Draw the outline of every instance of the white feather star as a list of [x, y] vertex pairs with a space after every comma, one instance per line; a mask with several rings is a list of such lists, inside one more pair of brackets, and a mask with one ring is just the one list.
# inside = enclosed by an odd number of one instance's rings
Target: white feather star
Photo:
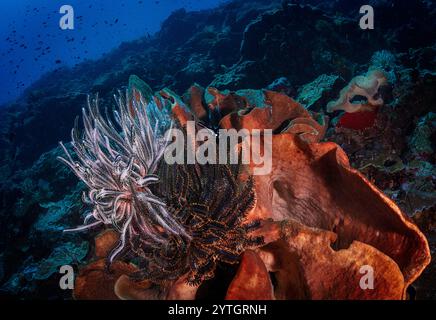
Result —
[[[61, 145], [66, 154], [66, 158], [58, 157], [61, 161], [68, 165], [73, 171], [87, 186], [89, 190], [83, 197], [84, 202], [93, 206], [93, 211], [86, 216], [83, 226], [64, 231], [68, 232], [86, 230], [102, 224], [111, 225], [120, 233], [120, 240], [118, 245], [112, 252], [110, 256], [110, 263], [124, 249], [127, 237], [136, 236], [138, 228], [144, 240], [152, 245], [158, 245], [166, 242], [170, 234], [190, 238], [183, 227], [167, 210], [166, 204], [157, 197], [150, 191], [149, 186], [159, 181], [159, 177], [155, 175], [158, 165], [164, 154], [167, 144], [167, 135], [160, 133], [172, 127], [172, 122], [168, 113], [164, 110], [160, 110], [154, 102], [146, 103], [142, 98], [129, 100], [127, 93], [125, 100], [121, 96], [115, 97], [119, 109], [112, 112], [116, 122], [112, 122], [107, 114], [104, 118], [99, 111], [98, 97], [92, 100], [88, 97], [88, 110], [83, 109], [84, 134], [80, 137], [76, 126], [72, 131], [72, 145], [78, 159], [74, 160], [61, 141]], [[134, 220], [135, 228], [131, 225]]]

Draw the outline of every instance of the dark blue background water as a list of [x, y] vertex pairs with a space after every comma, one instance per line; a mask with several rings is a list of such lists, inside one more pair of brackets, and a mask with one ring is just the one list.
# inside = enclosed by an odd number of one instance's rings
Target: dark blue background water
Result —
[[[43, 73], [65, 65], [72, 66], [86, 59], [94, 59], [116, 47], [122, 42], [132, 40], [148, 34], [152, 34], [159, 30], [161, 22], [176, 9], [197, 10], [214, 7], [224, 0], [128, 0], [121, 1], [111, 0], [62, 0], [0, 0], [0, 6], [1, 18], [0, 31], [1, 44], [0, 49], [0, 105], [12, 100], [19, 96], [27, 86], [40, 77]], [[63, 16], [59, 12], [60, 7], [66, 4], [73, 6], [75, 17], [75, 30], [62, 30], [59, 26], [59, 19]]]

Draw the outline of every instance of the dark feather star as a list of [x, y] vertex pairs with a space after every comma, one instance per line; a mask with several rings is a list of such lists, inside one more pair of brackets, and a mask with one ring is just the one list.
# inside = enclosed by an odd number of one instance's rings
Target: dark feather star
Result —
[[167, 203], [169, 212], [175, 217], [190, 235], [191, 239], [171, 235], [167, 245], [153, 247], [142, 242], [140, 238], [132, 238], [130, 247], [139, 261], [139, 265], [142, 271], [137, 275], [141, 279], [145, 278], [160, 282], [166, 280], [174, 280], [186, 274], [188, 283], [192, 285], [198, 285], [204, 281], [213, 278], [217, 264], [221, 262], [233, 264], [238, 262], [240, 254], [248, 247], [262, 244], [263, 239], [249, 236], [250, 231], [258, 227], [258, 223], [244, 224], [244, 220], [248, 212], [253, 208], [255, 201], [252, 176], [241, 182], [242, 165], [214, 164], [168, 165], [162, 162], [158, 174], [161, 178], [161, 183], [154, 185], [152, 191]]

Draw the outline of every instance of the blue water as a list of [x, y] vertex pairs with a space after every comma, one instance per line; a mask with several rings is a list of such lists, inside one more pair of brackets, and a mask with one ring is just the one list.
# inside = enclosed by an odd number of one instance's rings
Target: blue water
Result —
[[[0, 0], [0, 10], [2, 17], [0, 24], [0, 37], [1, 41], [0, 50], [0, 105], [4, 104], [15, 99], [33, 82], [46, 72], [62, 66], [72, 66], [86, 59], [95, 59], [126, 41], [133, 40], [148, 34], [152, 34], [159, 30], [161, 22], [175, 10], [182, 8], [190, 11], [211, 8], [221, 4], [223, 0], [126, 0], [119, 1], [111, 0], [61, 0]], [[74, 8], [74, 30], [62, 30], [59, 26], [59, 21], [62, 16], [59, 12], [60, 7], [67, 4]]]

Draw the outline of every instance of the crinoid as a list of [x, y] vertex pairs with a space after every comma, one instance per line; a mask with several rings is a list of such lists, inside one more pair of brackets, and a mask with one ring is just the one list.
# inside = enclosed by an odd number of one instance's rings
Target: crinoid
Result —
[[153, 186], [154, 192], [164, 199], [167, 204], [169, 212], [180, 222], [192, 237], [189, 241], [173, 236], [165, 248], [145, 246], [140, 243], [140, 239], [135, 239], [131, 245], [137, 256], [143, 257], [141, 268], [143, 277], [156, 280], [174, 279], [188, 273], [187, 282], [193, 285], [198, 285], [203, 281], [213, 277], [217, 263], [222, 262], [233, 264], [237, 262], [241, 253], [248, 247], [261, 244], [263, 239], [249, 236], [249, 232], [258, 226], [259, 223], [243, 224], [245, 216], [254, 205], [255, 197], [251, 176], [244, 182], [239, 181], [241, 166], [235, 165], [211, 164], [200, 165], [196, 164], [188, 165], [169, 165], [163, 164], [159, 171], [163, 182]]
[[92, 207], [92, 212], [87, 215], [83, 226], [68, 231], [79, 231], [102, 225], [108, 225], [120, 233], [120, 241], [108, 257], [109, 264], [116, 258], [130, 259], [141, 268], [137, 276], [159, 282], [171, 281], [187, 274], [188, 283], [195, 285], [213, 277], [216, 265], [220, 261], [234, 264], [246, 247], [262, 243], [262, 239], [249, 237], [248, 233], [256, 227], [256, 223], [244, 224], [244, 218], [254, 204], [255, 196], [252, 177], [241, 179], [242, 166], [236, 164], [170, 165], [162, 160], [169, 138], [164, 133], [173, 125], [167, 108], [159, 108], [155, 98], [148, 103], [138, 94], [139, 99], [130, 99], [128, 94], [125, 99], [120, 97], [116, 98], [118, 109], [113, 111], [113, 117], [99, 113], [98, 99], [88, 100], [88, 109], [83, 111], [84, 133], [80, 136], [77, 127], [72, 132], [72, 144], [77, 160], [64, 147], [67, 157], [61, 158], [87, 186], [89, 190], [83, 197], [85, 202]]
[[110, 262], [125, 249], [126, 242], [139, 231], [145, 242], [155, 244], [165, 243], [169, 234], [190, 238], [183, 227], [168, 211], [165, 204], [149, 190], [149, 186], [159, 181], [159, 177], [155, 175], [159, 163], [164, 154], [167, 143], [165, 138], [161, 133], [159, 126], [169, 125], [165, 118], [157, 108], [155, 104], [147, 104], [142, 100], [131, 100], [132, 106], [127, 103], [128, 99], [124, 99], [120, 96], [116, 100], [119, 108], [113, 112], [114, 123], [107, 114], [104, 118], [99, 110], [98, 99], [88, 100], [88, 109], [83, 111], [84, 134], [80, 136], [77, 127], [72, 130], [72, 146], [79, 160], [74, 160], [62, 143], [60, 143], [68, 158], [59, 158], [62, 162], [66, 163], [81, 180], [86, 184], [89, 189], [88, 193], [83, 195], [83, 201], [93, 207], [92, 212], [86, 215], [83, 226], [68, 231], [78, 231], [104, 224], [113, 226], [120, 234], [120, 242], [110, 256]]

